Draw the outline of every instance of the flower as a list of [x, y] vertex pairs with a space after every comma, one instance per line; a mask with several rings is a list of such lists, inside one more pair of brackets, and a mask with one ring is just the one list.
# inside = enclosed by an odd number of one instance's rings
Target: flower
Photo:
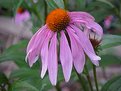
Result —
[[17, 9], [17, 12], [15, 16], [15, 22], [16, 24], [20, 24], [29, 20], [30, 18], [30, 13], [26, 10], [20, 7]]
[[113, 15], [109, 15], [111, 16], [107, 16], [104, 21], [104, 25], [106, 29], [107, 28], [108, 29], [111, 25], [113, 19]]
[[[65, 10], [61, 9], [55, 9], [48, 15], [46, 20], [46, 24], [35, 33], [29, 42], [28, 46], [27, 47], [27, 51], [26, 62], [28, 58], [28, 62], [31, 68], [36, 61], [40, 55], [42, 63], [41, 78], [43, 78], [47, 70], [48, 70], [49, 76], [50, 82], [51, 80], [52, 85], [56, 85], [57, 81], [58, 63], [60, 61], [62, 68], [65, 80], [67, 82], [69, 81], [73, 65], [74, 63], [74, 66], [77, 72], [80, 73], [82, 72], [84, 67], [85, 61], [85, 54], [91, 59], [92, 63], [98, 66], [99, 65], [99, 61], [97, 60], [101, 60], [101, 58], [95, 54], [95, 52], [91, 43], [88, 36], [85, 34], [91, 30], [92, 30], [97, 34], [101, 36], [102, 36], [103, 32], [102, 28], [95, 22], [93, 17], [89, 14], [85, 12], [69, 12]], [[59, 54], [59, 59], [58, 57]], [[60, 34], [60, 38], [59, 36]]]

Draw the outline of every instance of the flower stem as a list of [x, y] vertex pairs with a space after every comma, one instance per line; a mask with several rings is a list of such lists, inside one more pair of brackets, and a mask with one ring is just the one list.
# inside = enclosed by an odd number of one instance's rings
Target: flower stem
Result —
[[80, 84], [81, 84], [84, 91], [88, 91], [88, 90], [84, 81], [80, 74], [75, 70], [77, 75], [79, 79]]
[[93, 88], [90, 77], [89, 72], [86, 65], [85, 66], [85, 70], [87, 74], [86, 76], [89, 83], [90, 89], [92, 91], [93, 91]]
[[98, 84], [97, 80], [96, 69], [95, 65], [93, 65], [93, 72], [94, 78], [96, 89], [98, 91], [99, 91]]
[[57, 85], [55, 87], [57, 91], [61, 91], [61, 89], [59, 85], [59, 83], [57, 83]]
[[45, 21], [46, 21], [47, 13], [47, 4], [45, 0], [44, 0], [45, 12], [44, 13], [45, 17]]
[[64, 1], [64, 6], [66, 10], [67, 8], [67, 0], [62, 0]]

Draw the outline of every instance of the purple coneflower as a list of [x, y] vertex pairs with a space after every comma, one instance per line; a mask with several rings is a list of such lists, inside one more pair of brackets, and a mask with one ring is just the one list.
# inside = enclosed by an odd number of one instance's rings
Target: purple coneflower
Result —
[[20, 24], [29, 20], [30, 18], [30, 13], [26, 10], [20, 7], [17, 9], [17, 12], [15, 16], [15, 22], [16, 24]]
[[104, 23], [105, 28], [109, 28], [111, 25], [113, 18], [113, 16], [111, 15], [109, 16], [108, 16], [105, 18]]
[[[103, 35], [103, 31], [101, 27], [95, 22], [93, 17], [89, 14], [85, 12], [69, 12], [65, 10], [61, 9], [55, 9], [48, 15], [46, 20], [46, 24], [35, 33], [31, 39], [27, 47], [27, 52], [26, 61], [28, 58], [28, 62], [31, 68], [36, 61], [40, 55], [42, 63], [41, 78], [43, 78], [47, 70], [48, 70], [49, 76], [50, 82], [51, 80], [52, 85], [56, 85], [57, 80], [58, 64], [59, 60], [62, 66], [62, 67], [65, 80], [67, 82], [69, 81], [73, 65], [78, 73], [81, 73], [83, 70], [85, 62], [85, 54], [89, 57], [93, 64], [97, 66], [99, 65], [99, 61], [97, 60], [101, 60], [101, 58], [95, 54], [95, 52], [91, 43], [88, 36], [86, 35], [87, 33], [88, 32], [93, 30], [95, 33], [101, 36]], [[58, 55], [59, 53], [59, 57], [58, 59]]]

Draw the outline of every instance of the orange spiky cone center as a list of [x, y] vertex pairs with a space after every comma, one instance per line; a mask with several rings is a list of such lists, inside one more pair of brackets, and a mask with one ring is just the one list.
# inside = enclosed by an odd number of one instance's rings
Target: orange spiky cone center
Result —
[[25, 10], [23, 8], [19, 7], [17, 10], [17, 13], [22, 14]]
[[66, 28], [70, 21], [70, 19], [67, 11], [62, 9], [56, 9], [51, 12], [50, 13], [47, 17], [46, 22], [47, 25], [49, 29], [55, 32], [63, 30]]

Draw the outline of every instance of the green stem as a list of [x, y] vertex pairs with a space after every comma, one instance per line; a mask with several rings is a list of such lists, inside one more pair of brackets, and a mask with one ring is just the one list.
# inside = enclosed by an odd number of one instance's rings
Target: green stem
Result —
[[67, 8], [67, 0], [62, 0], [64, 1], [64, 6], [66, 10]]
[[89, 83], [90, 89], [92, 91], [93, 91], [93, 87], [91, 82], [91, 78], [90, 77], [89, 72], [86, 65], [85, 66], [85, 70], [87, 74], [86, 76]]
[[44, 0], [45, 12], [44, 13], [45, 17], [45, 21], [46, 21], [47, 13], [47, 4], [45, 0]]
[[85, 83], [83, 79], [79, 73], [78, 74], [76, 70], [75, 70], [77, 75], [79, 79], [80, 84], [81, 84], [84, 91], [88, 91], [88, 90]]
[[95, 65], [93, 65], [93, 72], [94, 78], [96, 89], [98, 91], [99, 91], [98, 84], [97, 80], [96, 69]]
[[55, 87], [57, 91], [61, 91], [61, 89], [59, 85], [59, 83], [57, 83], [57, 85]]

